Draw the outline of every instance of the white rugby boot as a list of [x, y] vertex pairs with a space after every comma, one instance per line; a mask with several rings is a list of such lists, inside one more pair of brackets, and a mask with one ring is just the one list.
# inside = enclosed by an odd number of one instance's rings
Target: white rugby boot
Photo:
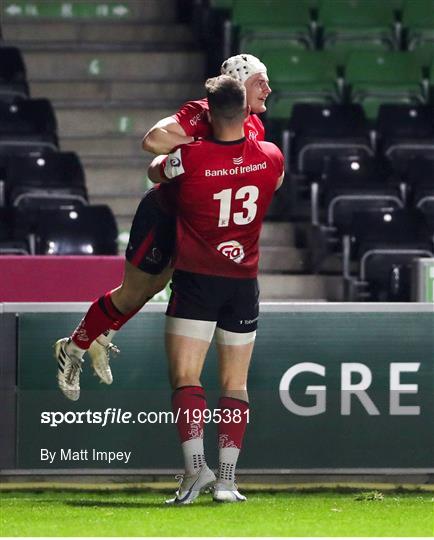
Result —
[[212, 487], [216, 479], [215, 474], [210, 470], [206, 464], [194, 475], [189, 476], [185, 475], [180, 475], [181, 482], [174, 498], [166, 500], [166, 504], [179, 505], [190, 504], [198, 497], [201, 492], [203, 492]]
[[109, 385], [113, 383], [113, 378], [110, 366], [110, 354], [118, 354], [120, 351], [118, 347], [108, 341], [102, 334], [97, 339], [93, 341], [88, 350], [88, 353], [90, 357], [92, 367], [95, 373], [99, 378], [102, 383]]
[[247, 500], [246, 497], [239, 493], [237, 485], [234, 482], [226, 481], [219, 479], [215, 484], [213, 496], [213, 500], [217, 502], [225, 502], [232, 503], [243, 502]]
[[65, 347], [70, 340], [70, 338], [61, 338], [54, 344], [54, 356], [57, 360], [58, 368], [57, 375], [58, 385], [63, 394], [69, 399], [76, 402], [80, 396], [80, 376], [82, 369], [83, 359], [78, 355], [72, 353], [68, 354]]

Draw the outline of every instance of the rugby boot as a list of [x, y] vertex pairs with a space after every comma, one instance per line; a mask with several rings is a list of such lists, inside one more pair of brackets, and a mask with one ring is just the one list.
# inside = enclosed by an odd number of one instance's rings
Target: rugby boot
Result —
[[176, 492], [175, 497], [166, 501], [166, 504], [179, 505], [190, 504], [198, 497], [201, 492], [203, 492], [212, 487], [216, 479], [215, 474], [210, 470], [206, 464], [195, 474], [190, 476], [184, 475], [179, 475], [180, 483], [179, 487]]
[[217, 502], [226, 502], [230, 503], [243, 502], [247, 500], [246, 497], [239, 493], [237, 485], [233, 482], [230, 482], [219, 479], [216, 483], [214, 489], [213, 496], [213, 500]]
[[103, 336], [100, 336], [91, 344], [88, 350], [88, 353], [90, 357], [92, 367], [95, 373], [99, 378], [102, 383], [109, 385], [113, 383], [113, 378], [110, 366], [110, 354], [117, 354], [121, 351], [116, 346], [108, 341], [104, 342], [103, 340]]
[[63, 394], [69, 399], [76, 402], [80, 396], [80, 376], [82, 369], [83, 359], [79, 356], [72, 353], [68, 354], [66, 351], [66, 345], [70, 342], [70, 338], [60, 338], [54, 345], [54, 356], [57, 360], [58, 368], [57, 375], [58, 385]]

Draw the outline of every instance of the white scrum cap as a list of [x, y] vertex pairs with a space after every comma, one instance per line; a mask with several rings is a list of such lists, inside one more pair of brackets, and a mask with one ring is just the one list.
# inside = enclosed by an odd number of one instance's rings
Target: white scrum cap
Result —
[[249, 77], [258, 73], [267, 73], [267, 67], [255, 56], [248, 54], [238, 54], [240, 55], [233, 56], [224, 61], [221, 67], [221, 74], [230, 76], [244, 83]]

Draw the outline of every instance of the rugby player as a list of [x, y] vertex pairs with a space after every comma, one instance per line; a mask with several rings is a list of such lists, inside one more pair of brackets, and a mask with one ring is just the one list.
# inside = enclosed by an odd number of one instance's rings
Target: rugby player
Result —
[[[170, 381], [173, 389], [172, 401], [185, 463], [185, 474], [174, 498], [167, 502], [174, 504], [192, 503], [202, 491], [215, 484], [213, 499], [220, 502], [238, 502], [246, 500], [235, 484], [235, 469], [248, 419], [249, 407], [247, 388], [247, 376], [255, 339], [259, 309], [259, 292], [257, 280], [259, 252], [259, 236], [263, 220], [275, 190], [279, 188], [283, 179], [283, 155], [274, 144], [247, 138], [245, 134], [245, 120], [251, 110], [246, 101], [246, 90], [239, 80], [223, 75], [206, 81], [209, 110], [207, 114], [213, 129], [213, 137], [180, 146], [168, 155], [155, 158], [147, 173], [153, 182], [165, 182], [176, 188], [177, 224], [172, 291], [166, 314], [166, 345], [169, 362]], [[205, 393], [200, 381], [201, 373], [210, 343], [215, 334], [217, 347], [221, 393], [218, 405], [219, 467], [217, 480], [205, 461], [203, 439], [204, 420], [203, 411], [207, 409]]]
[[[57, 341], [54, 347], [58, 366], [57, 376], [59, 388], [69, 400], [78, 400], [80, 393], [80, 377], [84, 354], [88, 351], [94, 371], [104, 383], [111, 384], [113, 379], [109, 362], [111, 352], [120, 352], [111, 342], [115, 333], [150, 299], [167, 285], [173, 271], [170, 265], [175, 239], [175, 202], [169, 190], [154, 189], [146, 193], [135, 214], [128, 244], [122, 284], [94, 301], [89, 310], [71, 336]], [[192, 142], [197, 138], [206, 138], [212, 134], [207, 114], [208, 108], [207, 99], [185, 103], [175, 115], [163, 119], [150, 129], [143, 139], [143, 149], [158, 154], [166, 154], [178, 145]], [[253, 55], [241, 54], [224, 61], [220, 71], [244, 83], [251, 112], [245, 121], [244, 130], [247, 139], [264, 140], [264, 127], [257, 114], [266, 111], [265, 101], [271, 92], [265, 66]]]

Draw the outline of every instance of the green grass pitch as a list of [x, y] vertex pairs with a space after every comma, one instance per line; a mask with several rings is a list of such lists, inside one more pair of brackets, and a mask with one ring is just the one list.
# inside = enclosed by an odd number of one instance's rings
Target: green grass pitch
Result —
[[433, 494], [424, 492], [408, 493], [393, 492], [384, 494], [352, 492], [338, 493], [331, 491], [306, 493], [296, 492], [283, 492], [273, 493], [255, 492], [247, 493], [248, 499], [247, 503], [231, 504], [212, 503], [210, 495], [203, 495], [192, 505], [180, 507], [170, 507], [163, 505], [168, 493], [156, 492], [19, 491], [4, 491], [0, 493], [0, 536], [398, 536], [433, 536]]

